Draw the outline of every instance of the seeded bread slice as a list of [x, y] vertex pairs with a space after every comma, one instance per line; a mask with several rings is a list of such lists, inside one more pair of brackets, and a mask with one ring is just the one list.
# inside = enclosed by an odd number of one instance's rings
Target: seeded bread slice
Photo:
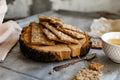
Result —
[[81, 34], [78, 32], [68, 29], [63, 28], [59, 26], [58, 25], [57, 29], [73, 37], [74, 38], [81, 39], [85, 37], [83, 34]]
[[47, 16], [41, 16], [40, 18], [39, 16], [39, 21], [42, 22], [47, 22], [54, 21], [52, 22], [57, 21], [62, 21], [58, 18], [54, 18]]
[[60, 42], [61, 43], [67, 43], [63, 40], [61, 40], [49, 30], [45, 28], [43, 29], [42, 29], [44, 34], [45, 34], [48, 39], [56, 42], [56, 43]]
[[29, 25], [32, 27], [31, 32], [31, 44], [42, 45], [55, 45], [54, 41], [52, 41], [48, 40], [44, 34], [43, 35], [42, 28], [41, 27], [43, 26], [37, 23], [33, 22]]
[[62, 26], [59, 26], [65, 29], [71, 30], [77, 32], [82, 33], [84, 32], [79, 29], [77, 29], [77, 28], [67, 24], [65, 24], [63, 22]]
[[50, 23], [45, 22], [41, 22], [42, 26], [43, 25], [57, 36], [60, 40], [66, 42], [64, 43], [72, 44], [70, 43], [77, 44], [80, 42], [76, 39], [75, 39], [68, 35], [63, 33], [64, 32], [62, 32], [58, 30], [54, 27], [49, 24]]
[[47, 29], [45, 28], [43, 29], [42, 29], [44, 34], [45, 34], [48, 39], [51, 40], [58, 41], [58, 39], [56, 35], [55, 35]]

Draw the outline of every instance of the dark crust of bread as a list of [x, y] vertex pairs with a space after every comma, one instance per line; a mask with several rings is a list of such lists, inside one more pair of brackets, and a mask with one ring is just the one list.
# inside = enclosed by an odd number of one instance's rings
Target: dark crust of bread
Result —
[[[48, 62], [57, 61], [61, 61], [57, 59], [55, 54], [51, 52], [46, 52], [40, 51], [33, 49], [29, 46], [29, 43], [28, 46], [26, 42], [25, 44], [25, 42], [22, 38], [21, 36], [23, 32], [24, 34], [25, 29], [24, 28], [20, 36], [19, 41], [21, 51], [24, 56], [29, 58], [30, 59], [37, 61]], [[87, 54], [90, 49], [91, 46], [90, 37], [86, 35], [86, 39], [87, 39], [85, 43], [83, 45], [80, 51], [80, 56], [83, 56]], [[78, 57], [77, 55], [76, 57]]]

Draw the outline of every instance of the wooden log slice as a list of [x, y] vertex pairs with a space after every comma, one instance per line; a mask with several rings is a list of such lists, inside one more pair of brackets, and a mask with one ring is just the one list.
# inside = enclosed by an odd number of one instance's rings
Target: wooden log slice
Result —
[[79, 44], [72, 44], [66, 45], [68, 44], [61, 43], [51, 46], [34, 45], [30, 43], [30, 38], [31, 28], [29, 25], [28, 27], [24, 27], [21, 33], [19, 40], [20, 47], [21, 51], [25, 57], [38, 61], [50, 62], [53, 61], [61, 61], [66, 59], [70, 59], [74, 57], [79, 57], [87, 54], [90, 49], [91, 46], [90, 37], [84, 33], [85, 37], [84, 38], [79, 40]]

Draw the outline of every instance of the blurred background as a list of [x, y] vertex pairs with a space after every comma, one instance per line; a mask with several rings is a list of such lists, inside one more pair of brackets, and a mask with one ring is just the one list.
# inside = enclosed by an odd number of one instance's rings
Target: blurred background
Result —
[[120, 0], [7, 0], [8, 8], [7, 15], [6, 13], [5, 19], [18, 19], [23, 18], [36, 14], [48, 11], [57, 11], [61, 10], [65, 11], [85, 13], [90, 13], [94, 12], [102, 14], [104, 13], [111, 14], [115, 14], [119, 15], [120, 11]]

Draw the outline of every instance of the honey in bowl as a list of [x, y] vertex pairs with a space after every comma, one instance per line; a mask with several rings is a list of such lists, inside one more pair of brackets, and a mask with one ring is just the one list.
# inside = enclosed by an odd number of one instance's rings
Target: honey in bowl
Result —
[[108, 39], [107, 42], [108, 42], [115, 45], [120, 46], [120, 38], [118, 39]]

